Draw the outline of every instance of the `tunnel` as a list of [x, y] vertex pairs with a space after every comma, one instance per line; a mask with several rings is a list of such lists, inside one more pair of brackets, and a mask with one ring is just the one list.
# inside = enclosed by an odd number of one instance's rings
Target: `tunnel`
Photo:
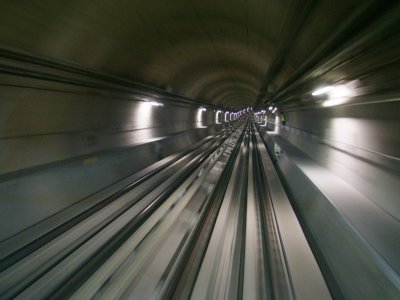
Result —
[[258, 299], [295, 300], [350, 299], [395, 300], [400, 298], [400, 3], [388, 0], [152, 0], [72, 0], [68, 1], [23, 0], [0, 2], [0, 299]]

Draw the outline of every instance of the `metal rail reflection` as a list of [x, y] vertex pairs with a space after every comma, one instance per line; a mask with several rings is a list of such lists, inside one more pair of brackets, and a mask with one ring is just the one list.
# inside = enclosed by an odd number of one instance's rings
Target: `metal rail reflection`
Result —
[[[10, 244], [4, 249], [1, 264], [0, 294], [2, 298], [24, 299], [28, 298], [115, 299], [156, 299], [160, 298], [187, 299], [269, 299], [307, 297], [311, 299], [329, 299], [330, 295], [288, 201], [281, 195], [281, 191], [270, 187], [274, 177], [270, 161], [253, 121], [243, 117], [231, 131], [204, 140], [192, 149], [165, 159], [162, 164], [151, 167], [133, 182], [110, 197], [91, 204], [84, 203], [64, 220], [54, 220], [52, 230], [32, 232], [36, 238], [21, 242], [14, 247]], [[304, 271], [304, 264], [310, 273], [307, 280], [307, 288], [302, 288], [299, 274]], [[290, 228], [295, 234], [294, 238], [283, 225], [283, 221], [296, 224]], [[298, 265], [299, 260], [303, 264], [301, 271]]]

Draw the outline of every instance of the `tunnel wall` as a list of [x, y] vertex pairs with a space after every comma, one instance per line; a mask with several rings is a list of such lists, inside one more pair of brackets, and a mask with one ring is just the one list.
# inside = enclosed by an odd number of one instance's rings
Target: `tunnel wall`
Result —
[[[2, 87], [1, 115], [2, 161], [1, 170], [2, 174], [82, 156], [101, 151], [107, 151], [112, 149], [132, 147], [136, 145], [146, 143], [165, 136], [193, 129], [199, 128], [197, 119], [198, 109], [194, 107], [164, 104], [160, 106], [154, 105], [149, 102], [137, 101], [111, 96], [105, 97], [82, 93], [78, 94], [65, 91], [40, 90], [27, 87]], [[204, 112], [202, 126], [206, 127], [213, 124], [212, 112]]]
[[[1, 76], [0, 127], [0, 207], [1, 214], [0, 240], [3, 240], [71, 205], [121, 180], [174, 153], [188, 149], [205, 137], [217, 134], [229, 126], [229, 122], [224, 122], [221, 116], [216, 120], [216, 109], [199, 110], [199, 105], [160, 91], [123, 82], [60, 64], [50, 66], [48, 61], [34, 60], [28, 63], [20, 58], [4, 61], [9, 64], [10, 74]], [[20, 67], [22, 71], [17, 72], [11, 71], [11, 63]]]
[[364, 298], [379, 299], [394, 299], [398, 293], [400, 262], [398, 252], [400, 245], [400, 207], [399, 203], [400, 187], [399, 135], [400, 121], [398, 117], [400, 106], [398, 101], [376, 101], [363, 105], [342, 106], [285, 111], [286, 125], [282, 125], [280, 113], [269, 116], [268, 127], [260, 127], [271, 154], [275, 159], [275, 165], [279, 171], [326, 279], [335, 298], [358, 299], [362, 294]]
[[398, 114], [400, 107], [399, 102], [388, 102], [356, 106], [331, 107], [331, 108], [289, 112], [285, 113], [287, 126], [277, 126], [277, 132], [321, 165], [345, 180], [368, 198], [398, 219], [400, 219], [400, 206], [397, 199], [400, 192], [400, 188], [398, 184], [400, 177], [399, 171], [400, 167], [399, 159], [400, 155], [400, 136], [398, 132], [400, 121]]
[[400, 124], [399, 112], [400, 106], [397, 100], [392, 102], [372, 103], [363, 105], [359, 105], [328, 107], [322, 109], [318, 109], [291, 111], [285, 113], [288, 126], [299, 129], [315, 136], [345, 144], [379, 154], [396, 157], [400, 157], [400, 136], [396, 134]]

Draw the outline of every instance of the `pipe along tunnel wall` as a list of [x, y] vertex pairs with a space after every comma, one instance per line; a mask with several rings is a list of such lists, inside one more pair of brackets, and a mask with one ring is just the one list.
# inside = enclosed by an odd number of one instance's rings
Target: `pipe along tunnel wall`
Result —
[[[96, 74], [67, 65], [35, 59], [20, 58], [3, 60], [8, 69], [1, 76], [0, 122], [1, 126], [0, 154], [0, 222], [2, 282], [0, 292], [4, 297], [25, 296], [36, 293], [38, 297], [70, 295], [89, 290], [99, 296], [101, 288], [91, 285], [107, 260], [102, 257], [101, 262], [82, 273], [82, 282], [75, 282], [71, 274], [52, 280], [47, 279], [64, 264], [56, 255], [46, 257], [46, 246], [62, 238], [100, 210], [98, 204], [107, 199], [109, 205], [124, 197], [123, 189], [187, 150], [203, 149], [201, 143], [222, 140], [243, 122], [226, 120], [223, 112], [217, 114], [218, 108], [209, 106], [199, 114], [199, 104], [149, 87], [121, 81], [103, 74]], [[350, 299], [396, 299], [399, 294], [400, 207], [399, 202], [399, 134], [398, 101], [357, 106], [335, 107], [316, 110], [299, 109], [286, 112], [286, 125], [280, 124], [280, 119], [269, 114], [265, 128], [261, 122], [258, 128], [281, 179], [320, 268], [303, 266], [304, 279], [298, 279], [299, 268], [293, 261], [279, 273], [280, 263], [287, 264], [290, 259], [288, 252], [297, 250], [289, 247], [274, 267], [268, 266], [254, 276], [268, 288], [257, 290], [255, 297], [287, 295], [301, 299], [301, 295], [327, 296], [324, 283], [315, 288], [312, 278], [320, 271], [332, 297]], [[201, 287], [211, 287], [215, 282], [200, 281], [184, 282], [170, 269], [168, 284], [160, 292], [170, 295], [191, 296], [202, 298]], [[246, 286], [241, 275], [227, 275], [223, 268], [217, 270], [225, 275], [225, 288], [233, 288], [238, 296]], [[78, 248], [93, 237], [89, 231], [83, 235], [75, 234], [74, 250], [59, 248], [60, 254], [80, 257]], [[224, 244], [238, 246], [237, 255], [243, 262], [248, 245], [239, 233]], [[250, 217], [240, 220], [242, 210], [237, 208], [237, 215], [228, 217], [234, 228], [251, 228]], [[124, 296], [133, 295], [143, 276], [132, 278], [132, 286], [125, 285]], [[197, 279], [207, 277], [206, 264], [198, 263]], [[105, 295], [120, 295], [115, 282], [107, 286]], [[50, 261], [35, 272], [35, 261], [41, 255]], [[287, 290], [274, 287], [275, 278], [289, 281]], [[276, 221], [277, 235], [282, 234], [285, 222]], [[276, 247], [284, 249], [286, 237], [282, 236]], [[228, 263], [236, 271], [246, 267], [236, 263]], [[124, 247], [122, 242], [107, 254], [109, 255]], [[18, 267], [24, 265], [31, 272], [19, 273]], [[273, 172], [265, 166], [265, 182]], [[271, 269], [280, 275], [264, 278]], [[189, 160], [175, 167], [175, 172], [182, 169]], [[137, 262], [135, 257], [124, 257], [125, 261]], [[96, 258], [90, 255], [83, 260], [87, 263]], [[221, 290], [213, 290], [214, 296], [226, 290], [221, 286]], [[246, 157], [240, 166], [251, 165]], [[62, 284], [70, 288], [55, 292]], [[149, 197], [157, 197], [150, 192], [156, 185], [147, 190]], [[104, 230], [104, 224], [91, 230]], [[265, 249], [264, 259], [271, 258]], [[278, 207], [270, 208], [275, 215]], [[245, 113], [252, 120], [252, 112]], [[246, 199], [240, 205], [249, 205]], [[251, 140], [249, 132], [246, 144]], [[167, 180], [167, 175], [159, 183]]]

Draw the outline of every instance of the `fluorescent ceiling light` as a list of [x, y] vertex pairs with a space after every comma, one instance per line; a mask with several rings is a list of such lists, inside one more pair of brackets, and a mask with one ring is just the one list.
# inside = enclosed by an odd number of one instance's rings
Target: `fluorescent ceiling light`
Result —
[[332, 86], [327, 86], [320, 88], [316, 90], [311, 94], [314, 96], [315, 96], [328, 93], [330, 91], [335, 87]]
[[146, 102], [154, 106], [164, 106], [162, 103], [153, 101], [149, 101], [151, 102]]
[[342, 98], [346, 98], [352, 96], [352, 92], [351, 91], [347, 86], [343, 85], [338, 85], [340, 86], [335, 86], [334, 89], [331, 90], [329, 94], [330, 99]]
[[339, 85], [337, 86], [332, 86], [328, 92], [327, 91], [328, 98], [322, 104], [322, 106], [326, 107], [338, 105], [342, 104], [347, 102], [349, 98], [353, 96], [353, 93], [351, 89], [350, 89], [345, 85]]

